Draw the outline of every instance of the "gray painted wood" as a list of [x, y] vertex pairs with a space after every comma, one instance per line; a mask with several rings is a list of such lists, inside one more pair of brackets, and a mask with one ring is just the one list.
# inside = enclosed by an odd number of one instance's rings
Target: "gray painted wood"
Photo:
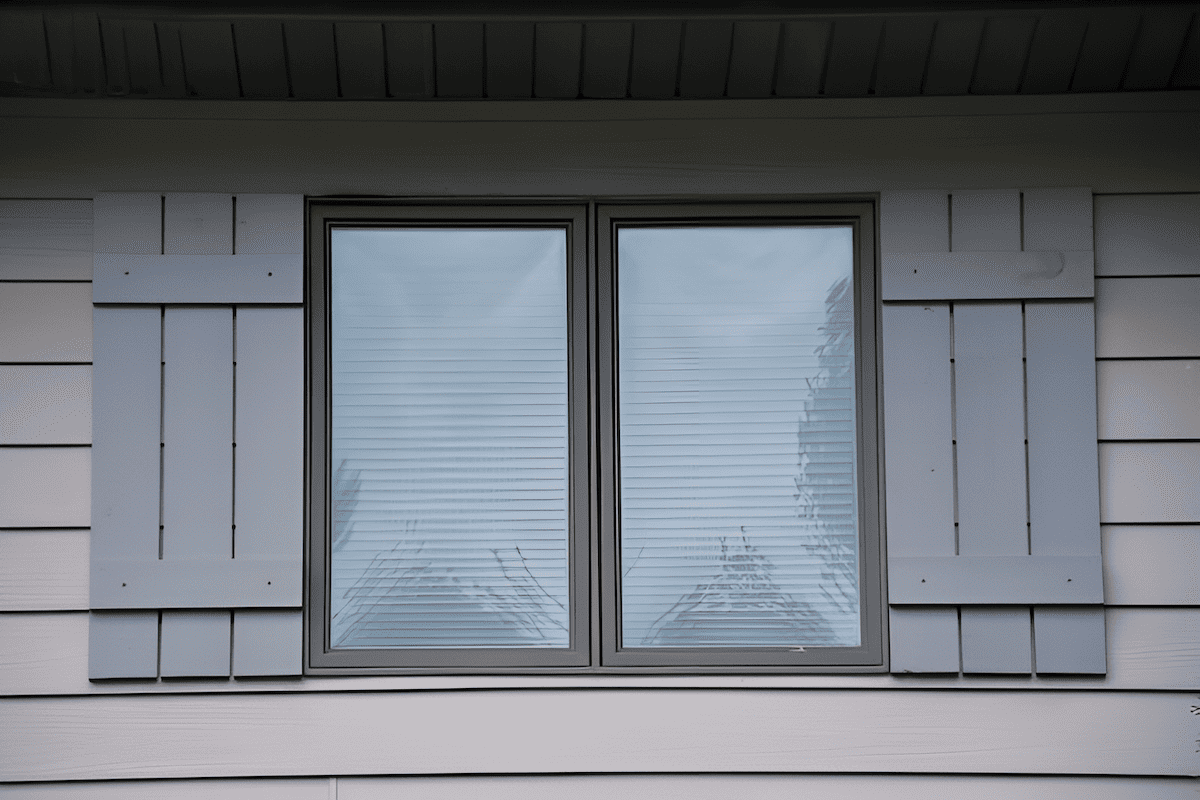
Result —
[[0, 449], [0, 527], [85, 527], [89, 525], [90, 509], [91, 451], [86, 447], [8, 447]]
[[1182, 8], [1143, 16], [1133, 51], [1129, 58], [1122, 81], [1122, 88], [1129, 90], [1157, 90], [1166, 88], [1179, 60], [1186, 38], [1192, 9]]
[[163, 216], [163, 254], [168, 255], [231, 255], [233, 251], [233, 204], [231, 195], [211, 193], [167, 193], [165, 197]]
[[97, 363], [93, 368], [93, 427], [91, 507], [93, 559], [116, 558], [158, 558], [160, 525], [161, 401], [162, 318], [160, 308], [96, 308], [95, 325]]
[[1030, 624], [1030, 609], [1026, 607], [980, 606], [969, 606], [961, 608], [961, 631], [962, 667], [964, 674], [1030, 674], [1032, 667]]
[[1021, 224], [1020, 193], [1016, 191], [981, 191], [955, 190], [951, 192], [950, 206], [951, 224], [950, 228], [951, 252], [1013, 252], [1021, 250]]
[[535, 51], [534, 96], [541, 98], [554, 98], [567, 99], [577, 97], [579, 93], [582, 46], [582, 24], [570, 22], [538, 23], [535, 29]]
[[88, 649], [88, 677], [92, 680], [137, 678], [152, 679], [157, 677], [158, 664], [159, 614], [153, 611], [92, 611], [90, 615]]
[[304, 199], [302, 195], [275, 194], [238, 194], [236, 198], [236, 225], [234, 241], [234, 253], [241, 255], [282, 254], [303, 254], [304, 242]]
[[232, 494], [233, 342], [232, 312], [227, 308], [167, 308], [164, 319], [163, 442], [162, 515], [163, 523], [162, 558], [173, 560], [207, 560], [231, 557]]
[[33, 531], [0, 531], [0, 611], [56, 611], [88, 609], [89, 532], [85, 530], [48, 530]]
[[103, 609], [163, 608], [186, 609], [244, 607], [251, 608], [296, 607], [302, 603], [302, 562], [296, 557], [272, 558], [254, 557], [230, 558], [227, 554], [182, 560], [148, 558], [105, 559], [93, 555], [91, 578], [91, 607]]
[[1104, 439], [1200, 439], [1200, 405], [1196, 402], [1200, 394], [1200, 359], [1155, 361], [1102, 361], [1097, 363], [1097, 396], [1099, 416], [1099, 438]]
[[1103, 195], [1095, 198], [1095, 211], [1097, 276], [1200, 275], [1200, 194], [1143, 194], [1139, 195]]
[[675, 97], [683, 24], [678, 20], [640, 20], [635, 22], [630, 71], [630, 97], [638, 99], [660, 99]]
[[157, 254], [163, 252], [162, 229], [163, 199], [159, 193], [135, 193], [101, 192], [96, 194], [93, 203], [93, 229], [94, 251], [98, 253]]
[[95, 279], [92, 292], [96, 303], [224, 303], [245, 302], [268, 303], [297, 303], [303, 300], [303, 257], [299, 254], [180, 255], [137, 256], [97, 254], [94, 261]]
[[[54, 611], [0, 614], [0, 691], [0, 695], [15, 696], [150, 693], [189, 694], [193, 693], [300, 692], [335, 693], [480, 690], [503, 691], [552, 688], [568, 690], [647, 689], [745, 689], [816, 690], [845, 689], [869, 693], [873, 690], [912, 689], [935, 691], [971, 689], [1014, 689], [1013, 678], [976, 676], [965, 681], [958, 676], [921, 675], [918, 679], [900, 674], [718, 675], [576, 675], [572, 676], [502, 675], [458, 675], [327, 677], [307, 676], [303, 681], [256, 679], [252, 683], [232, 681], [143, 684], [93, 684], [88, 682], [88, 612]], [[1038, 676], [1021, 678], [1020, 687], [1034, 693], [1053, 691], [1193, 691], [1200, 682], [1200, 609], [1194, 608], [1106, 608], [1108, 674], [1101, 676]], [[957, 666], [958, 636], [940, 639], [951, 642], [948, 659]], [[897, 607], [892, 611], [906, 614], [916, 607]], [[912, 654], [922, 658], [931, 651], [924, 649]], [[956, 621], [958, 612], [945, 608]]]
[[533, 93], [534, 28], [533, 22], [490, 22], [485, 25], [486, 76], [486, 90], [488, 98], [529, 99]]
[[[522, 692], [448, 692], [248, 694], [45, 699], [0, 705], [0, 719], [8, 730], [22, 730], [0, 754], [0, 778], [6, 781], [268, 775], [485, 774], [655, 772], [860, 772], [1118, 775], [1192, 775], [1197, 766], [1195, 717], [1185, 712], [1194, 693], [962, 691], [958, 692], [613, 691], [595, 692], [533, 690]], [[629, 720], [638, 720], [638, 736], [629, 736]], [[414, 726], [413, 720], [447, 721]]]
[[681, 98], [716, 98], [724, 95], [734, 23], [726, 19], [690, 19], [685, 22], [679, 71], [679, 93]]
[[180, 677], [200, 678], [223, 677], [230, 675], [231, 616], [229, 611], [162, 611], [160, 650], [160, 673], [163, 678]]
[[889, 553], [894, 556], [954, 555], [955, 551], [949, 309], [945, 306], [884, 305], [883, 311], [883, 354], [884, 376], [886, 520]]
[[1027, 252], [884, 253], [881, 258], [882, 296], [884, 300], [933, 300], [956, 299], [963, 300], [1077, 298], [1091, 297], [1094, 291], [1092, 251], [1042, 251]]
[[1091, 251], [1093, 247], [1093, 195], [1090, 188], [1081, 187], [1025, 189], [1022, 193], [1023, 214], [1022, 224], [1023, 250], [1030, 251], [1062, 250], [1067, 251]]
[[971, 83], [971, 93], [976, 94], [1012, 94], [1018, 90], [1037, 20], [1034, 16], [1010, 17], [995, 17], [987, 20]]
[[958, 673], [960, 667], [958, 610], [954, 608], [918, 607], [892, 607], [889, 613], [890, 671], [897, 674], [944, 673]]
[[0, 408], [0, 444], [89, 444], [91, 440], [91, 367], [86, 365], [10, 365], [0, 367], [0, 397], [5, 398]]
[[1096, 364], [1094, 354], [1094, 316], [1092, 303], [1029, 303], [1025, 304], [1025, 329], [1030, 547], [1033, 555], [1098, 556], [1100, 552], [1096, 414]]
[[463, 98], [481, 97], [483, 93], [483, 63], [482, 58], [483, 24], [474, 22], [438, 22], [433, 26], [436, 67], [435, 88], [438, 97]]
[[284, 30], [288, 63], [288, 72], [293, 98], [309, 100], [333, 99], [338, 96], [333, 24], [324, 20], [310, 19], [284, 21]]
[[304, 310], [297, 308], [242, 308], [238, 310], [236, 331], [237, 377], [235, 424], [237, 446], [235, 453], [235, 557], [291, 558], [300, 563], [303, 537], [304, 389]]
[[233, 676], [238, 677], [267, 677], [300, 675], [302, 671], [303, 631], [303, 613], [298, 610], [238, 610], [233, 613]]
[[938, 21], [926, 65], [922, 93], [928, 95], [962, 94], [967, 92], [977, 59], [984, 26], [984, 19], [965, 17], [943, 17]]
[[1200, 606], [1200, 570], [1195, 569], [1200, 560], [1200, 527], [1186, 526], [1105, 526], [1102, 531], [1105, 559], [1104, 582], [1105, 599], [1108, 605], [1185, 606]]
[[1022, 555], [1028, 552], [1026, 501], [1025, 408], [1023, 384], [1021, 304], [994, 304], [956, 304], [953, 316], [953, 340], [955, 363], [955, 410], [959, 553], [963, 555]]
[[1115, 442], [1100, 444], [1101, 521], [1107, 523], [1200, 523], [1200, 442], [1150, 442], [1128, 443]]
[[889, 603], [896, 604], [939, 605], [975, 604], [1101, 604], [1103, 600], [1102, 568], [1097, 540], [1096, 556], [1017, 555], [889, 557], [888, 564]]
[[0, 200], [0, 280], [91, 280], [92, 224], [91, 200]]
[[385, 83], [385, 57], [382, 24], [375, 22], [336, 22], [335, 34], [340, 97], [351, 99], [382, 99], [386, 96]]
[[388, 86], [390, 97], [413, 99], [434, 97], [435, 92], [434, 80], [435, 74], [433, 46], [433, 28], [431, 23], [411, 22], [391, 22], [383, 24], [387, 56]]
[[824, 89], [825, 95], [841, 97], [865, 96], [869, 89], [875, 60], [883, 27], [883, 19], [879, 17], [845, 17], [835, 20], [825, 72]]
[[92, 360], [92, 323], [91, 286], [85, 283], [0, 283], [0, 362], [48, 362], [86, 363]]
[[906, 15], [888, 18], [885, 23], [884, 32], [876, 69], [875, 90], [877, 96], [911, 96], [920, 94], [926, 63], [935, 25], [933, 18]]
[[784, 23], [776, 76], [776, 95], [783, 97], [815, 97], [821, 91], [824, 72], [833, 25], [828, 20], [795, 20]]
[[[974, 800], [1007, 800], [1018, 797], [1034, 800], [1135, 800], [1152, 797], [1159, 800], [1193, 800], [1194, 782], [1177, 778], [1129, 778], [1040, 776], [842, 775], [627, 775], [398, 778], [337, 778], [337, 800], [380, 800], [402, 796], [409, 800], [552, 800], [570, 796], [574, 800], [607, 800], [614, 797], [690, 798], [694, 800], [720, 800], [731, 797], [752, 797], [758, 800], [792, 800], [798, 797], [819, 797], [828, 800], [857, 800], [864, 797], [886, 797], [895, 800], [925, 800], [929, 798], [970, 798]], [[84, 794], [47, 794], [44, 799], [39, 793], [36, 800], [74, 800]], [[97, 797], [106, 800], [119, 796], [107, 793], [107, 784], [83, 784], [100, 788]], [[60, 784], [62, 792], [71, 792], [67, 784]], [[134, 798], [151, 796], [135, 792]]]
[[1166, 277], [1162, 278], [1100, 278], [1096, 279], [1097, 357], [1106, 358], [1200, 356], [1200, 314], [1195, 313], [1200, 306], [1200, 277]]
[[726, 90], [726, 97], [769, 97], [772, 92], [782, 24], [776, 21], [741, 20], [734, 23]]
[[1074, 607], [1034, 607], [1034, 632], [1035, 670], [1040, 674], [1103, 674], [1106, 670], [1104, 608], [1097, 606]]
[[1026, 63], [1021, 89], [1021, 93], [1062, 93], [1068, 90], [1087, 26], [1087, 19], [1065, 15], [1044, 15], [1039, 19]]
[[[884, 256], [897, 253], [949, 253], [949, 192], [936, 190], [918, 190], [914, 191], [886, 191], [881, 193], [880, 208], [880, 247]], [[885, 262], [885, 280], [887, 267]]]
[[238, 59], [239, 77], [243, 97], [247, 99], [286, 99], [289, 95], [287, 64], [284, 47], [282, 23], [278, 20], [262, 19], [242, 19], [233, 21], [233, 30]]
[[583, 61], [580, 92], [585, 98], [622, 98], [627, 97], [633, 38], [633, 24], [628, 22], [588, 22], [584, 28]]

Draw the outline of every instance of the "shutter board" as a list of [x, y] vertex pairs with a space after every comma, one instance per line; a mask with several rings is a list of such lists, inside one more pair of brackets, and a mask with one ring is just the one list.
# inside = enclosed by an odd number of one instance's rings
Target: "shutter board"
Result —
[[952, 607], [892, 607], [889, 614], [890, 632], [890, 669], [892, 673], [958, 673], [960, 666], [959, 641], [959, 611]]
[[162, 558], [167, 560], [228, 559], [232, 551], [233, 485], [233, 339], [231, 310], [226, 308], [167, 308], [164, 316], [163, 439]]
[[[94, 302], [140, 304], [95, 307], [94, 532], [91, 558], [92, 678], [157, 678], [160, 659], [162, 677], [230, 677], [232, 609], [295, 609], [302, 599], [303, 313], [299, 307], [232, 307], [240, 303], [297, 303], [303, 300], [303, 198], [289, 195], [100, 194], [94, 204], [96, 235]], [[283, 642], [299, 654], [300, 627], [275, 624], [243, 636], [242, 657], [270, 661]], [[235, 478], [235, 417], [244, 425], [243, 475]], [[269, 674], [298, 674], [299, 656], [294, 663], [276, 664]], [[178, 302], [220, 304], [225, 307], [175, 307]], [[240, 346], [246, 362], [235, 368], [235, 346]], [[240, 543], [233, 527], [240, 521], [244, 529]], [[162, 608], [162, 643], [159, 647], [159, 616]], [[235, 314], [244, 325], [238, 335]]]
[[233, 613], [233, 673], [235, 677], [265, 677], [299, 675], [302, 671], [302, 641], [303, 625], [302, 612], [297, 609], [280, 611], [238, 610]]
[[[1029, 674], [1033, 669], [1033, 637], [1046, 640], [1042, 671], [1087, 674], [1104, 672], [1103, 587], [1099, 543], [1099, 503], [1096, 458], [1094, 295], [1091, 191], [1079, 188], [1016, 190], [939, 190], [884, 192], [881, 196], [881, 278], [883, 295], [887, 505], [893, 673], [920, 662], [927, 628], [948, 631], [961, 640], [963, 673]], [[898, 360], [888, 322], [920, 300], [953, 303], [954, 415], [956, 446], [951, 476], [958, 537], [949, 553], [914, 550], [906, 533], [906, 510], [926, 501], [940, 505], [944, 491], [915, 491], [911, 457], [903, 442], [907, 423], [897, 417], [909, 384], [899, 373], [920, 362]], [[912, 414], [942, 414], [928, 402], [911, 404]], [[941, 660], [951, 672], [958, 669], [947, 653]], [[928, 359], [942, 346], [926, 343]], [[911, 628], [918, 644], [904, 641]]]

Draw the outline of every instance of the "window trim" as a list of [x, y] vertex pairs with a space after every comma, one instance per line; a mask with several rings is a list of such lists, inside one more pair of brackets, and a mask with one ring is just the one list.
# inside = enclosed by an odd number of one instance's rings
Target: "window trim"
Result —
[[[309, 198], [307, 211], [308, 263], [306, 271], [306, 457], [305, 675], [549, 674], [634, 674], [873, 673], [887, 671], [882, 471], [880, 452], [882, 443], [877, 248], [877, 197], [752, 199], [744, 203], [730, 197], [651, 200], [615, 198], [417, 198], [411, 199]], [[661, 648], [617, 649], [615, 402], [615, 315], [613, 225], [628, 220], [637, 224], [793, 222], [848, 223], [854, 227], [855, 365], [858, 389], [859, 571], [863, 640], [857, 648], [811, 647], [799, 652], [768, 648]], [[329, 321], [330, 231], [333, 226], [376, 226], [389, 221], [428, 226], [544, 225], [553, 220], [574, 226], [569, 238], [568, 301], [569, 360], [570, 502], [571, 648], [562, 650], [525, 649], [329, 650], [329, 505]]]

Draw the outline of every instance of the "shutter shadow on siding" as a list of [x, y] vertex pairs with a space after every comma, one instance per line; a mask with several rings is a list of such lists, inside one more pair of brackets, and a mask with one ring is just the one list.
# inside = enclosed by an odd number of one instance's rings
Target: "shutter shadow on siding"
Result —
[[90, 677], [95, 679], [299, 674], [301, 633], [303, 386], [302, 197], [275, 195], [109, 193], [95, 199], [93, 422]]
[[1093, 307], [1092, 196], [1089, 189], [1062, 188], [1019, 191], [939, 190], [885, 192], [881, 199], [881, 220], [888, 565], [893, 672], [1103, 674], [1105, 663], [1096, 422], [1095, 316]]

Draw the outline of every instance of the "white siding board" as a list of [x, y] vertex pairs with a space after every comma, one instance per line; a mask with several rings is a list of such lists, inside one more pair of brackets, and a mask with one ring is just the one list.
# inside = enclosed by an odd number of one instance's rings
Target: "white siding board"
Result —
[[[657, 800], [726, 800], [739, 797], [760, 800], [796, 800], [810, 797], [825, 800], [861, 800], [865, 798], [886, 798], [893, 800], [1011, 800], [1018, 797], [1028, 800], [1195, 800], [1197, 789], [1194, 779], [1181, 778], [1058, 777], [922, 775], [704, 775], [491, 776], [487, 777], [374, 778], [337, 778], [337, 800], [474, 800], [610, 800], [617, 797], [650, 798]], [[30, 800], [73, 800], [81, 794], [29, 794]], [[107, 800], [107, 793], [97, 797]]]
[[[0, 613], [0, 696], [75, 695], [142, 693], [340, 693], [447, 690], [507, 690], [531, 688], [625, 688], [856, 689], [860, 690], [903, 689], [1013, 689], [1014, 678], [981, 676], [959, 677], [888, 675], [696, 676], [465, 676], [343, 677], [274, 680], [143, 683], [88, 683], [88, 616], [87, 612]], [[1164, 690], [1193, 691], [1200, 683], [1200, 608], [1106, 608], [1108, 674], [1103, 676], [1022, 677], [1020, 686], [1039, 693], [1046, 690]], [[957, 636], [945, 657], [950, 665], [934, 664], [931, 672], [957, 672]], [[956, 621], [956, 610], [948, 609]]]
[[1098, 276], [1200, 275], [1200, 194], [1146, 194], [1142, 195], [1108, 195], [1095, 197], [1096, 255]]
[[[339, 800], [331, 794], [329, 778], [305, 778], [301, 779], [247, 779], [79, 782], [0, 785], [0, 797], [4, 800]], [[1096, 800], [1106, 800], [1102, 794]], [[1171, 795], [1163, 795], [1169, 800], [1173, 800]]]
[[167, 308], [164, 322], [163, 441], [163, 559], [175, 560], [229, 558], [232, 552], [233, 418], [233, 332], [232, 311], [227, 308], [173, 308]]
[[968, 191], [956, 190], [950, 193], [950, 248], [952, 252], [965, 251], [975, 251], [1012, 252], [1021, 250], [1021, 222], [1020, 193], [1014, 190], [1002, 191]]
[[1107, 523], [1187, 523], [1200, 522], [1200, 442], [1113, 442], [1100, 444], [1101, 521]]
[[0, 280], [90, 280], [92, 255], [92, 204], [90, 200], [0, 200]]
[[0, 283], [0, 362], [52, 362], [85, 363], [92, 361], [92, 309], [91, 286], [86, 283], [15, 283]]
[[0, 730], [21, 730], [0, 753], [0, 780], [91, 780], [132, 778], [517, 773], [560, 772], [928, 772], [1162, 776], [1200, 774], [1200, 755], [1195, 752], [1200, 720], [1187, 712], [1195, 693], [971, 691], [662, 691], [611, 690], [599, 692], [532, 690], [520, 692], [460, 692], [132, 695], [107, 698], [46, 698], [0, 701]]
[[167, 193], [165, 197], [163, 216], [163, 253], [173, 255], [231, 255], [233, 251], [233, 199], [231, 195], [207, 193]]
[[1178, 357], [1200, 357], [1200, 277], [1166, 277], [1162, 278], [1096, 278], [1097, 354], [1098, 358]]
[[99, 253], [154, 254], [163, 252], [162, 229], [163, 197], [158, 193], [101, 192], [96, 195], [93, 205], [94, 219], [94, 252]]
[[238, 308], [236, 329], [237, 379], [235, 422], [237, 446], [235, 452], [235, 556], [293, 558], [299, 566], [303, 539], [304, 398], [304, 310], [297, 308]]
[[35, 527], [57, 528], [64, 527], [87, 527], [90, 523], [91, 449], [86, 447], [57, 447], [23, 448], [0, 448], [0, 528]]
[[0, 611], [86, 610], [88, 606], [88, 573], [90, 532], [85, 530], [48, 530], [0, 531]]
[[1105, 556], [1104, 587], [1106, 602], [1111, 605], [1146, 606], [1200, 606], [1200, 526], [1105, 526], [1103, 530], [1103, 544]]
[[1102, 361], [1097, 363], [1099, 439], [1200, 439], [1200, 360], [1183, 359], [1159, 361]]
[[92, 369], [89, 365], [9, 365], [0, 367], [0, 444], [91, 444]]

